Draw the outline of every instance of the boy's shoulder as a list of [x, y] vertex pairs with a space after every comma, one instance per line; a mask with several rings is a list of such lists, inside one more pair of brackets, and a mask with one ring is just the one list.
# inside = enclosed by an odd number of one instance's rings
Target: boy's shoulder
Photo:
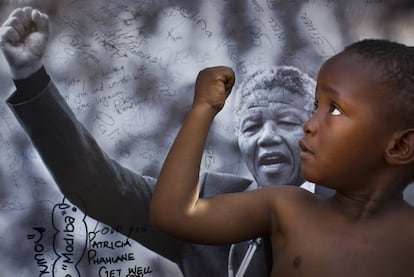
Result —
[[401, 222], [403, 224], [404, 228], [410, 228], [414, 233], [414, 207], [412, 204], [405, 202], [401, 209], [396, 209], [392, 211], [391, 212], [389, 217], [393, 219], [393, 220], [397, 220]]
[[316, 195], [311, 191], [305, 187], [301, 187], [289, 185], [278, 185], [276, 186], [270, 186], [262, 188], [263, 189], [269, 190], [269, 193], [273, 194], [275, 197], [279, 197], [281, 194], [284, 197], [293, 197], [318, 199], [319, 197]]
[[300, 187], [294, 186], [283, 185], [279, 186], [270, 186], [262, 189], [266, 190], [265, 194], [270, 194], [274, 208], [278, 211], [283, 211], [287, 209], [291, 211], [295, 210], [299, 211], [303, 209], [313, 209], [318, 202], [323, 201], [323, 198], [313, 193], [306, 189]]

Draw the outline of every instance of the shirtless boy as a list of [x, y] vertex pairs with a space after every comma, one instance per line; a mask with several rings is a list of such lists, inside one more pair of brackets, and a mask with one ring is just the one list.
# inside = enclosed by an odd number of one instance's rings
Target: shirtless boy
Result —
[[195, 85], [195, 98], [191, 109], [167, 157], [156, 186], [151, 208], [151, 219], [154, 226], [178, 238], [199, 243], [218, 244], [242, 241], [262, 236], [271, 238], [274, 258], [272, 276], [414, 276], [414, 208], [403, 200], [403, 189], [413, 180], [414, 174], [414, 73], [414, 49], [403, 45], [383, 40], [363, 40], [350, 46], [324, 63], [318, 74], [314, 115], [304, 124], [304, 136], [300, 143], [303, 176], [308, 180], [336, 190], [336, 194], [326, 200], [295, 186], [270, 186], [249, 192], [225, 194], [209, 198], [198, 198], [198, 183], [200, 161], [207, 133], [214, 118], [221, 109], [235, 81], [233, 71], [227, 67], [208, 68], [200, 72]]

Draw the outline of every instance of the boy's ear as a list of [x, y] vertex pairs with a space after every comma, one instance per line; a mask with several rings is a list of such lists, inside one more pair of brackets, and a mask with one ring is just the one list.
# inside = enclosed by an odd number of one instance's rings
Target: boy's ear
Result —
[[385, 154], [386, 161], [390, 164], [399, 165], [403, 165], [408, 164], [414, 162], [414, 129], [405, 129], [395, 134], [389, 144]]

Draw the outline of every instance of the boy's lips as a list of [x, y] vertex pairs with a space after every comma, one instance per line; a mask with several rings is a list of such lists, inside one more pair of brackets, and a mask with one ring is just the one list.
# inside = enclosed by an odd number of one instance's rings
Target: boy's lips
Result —
[[302, 153], [311, 154], [313, 155], [314, 154], [309, 147], [305, 142], [304, 139], [302, 139], [299, 141], [299, 145], [302, 150]]

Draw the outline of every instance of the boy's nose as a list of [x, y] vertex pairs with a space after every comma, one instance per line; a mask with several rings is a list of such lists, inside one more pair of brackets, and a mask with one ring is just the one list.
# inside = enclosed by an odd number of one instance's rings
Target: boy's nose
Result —
[[311, 135], [315, 133], [316, 129], [316, 120], [314, 115], [306, 121], [303, 125], [303, 130], [306, 136], [307, 135]]

